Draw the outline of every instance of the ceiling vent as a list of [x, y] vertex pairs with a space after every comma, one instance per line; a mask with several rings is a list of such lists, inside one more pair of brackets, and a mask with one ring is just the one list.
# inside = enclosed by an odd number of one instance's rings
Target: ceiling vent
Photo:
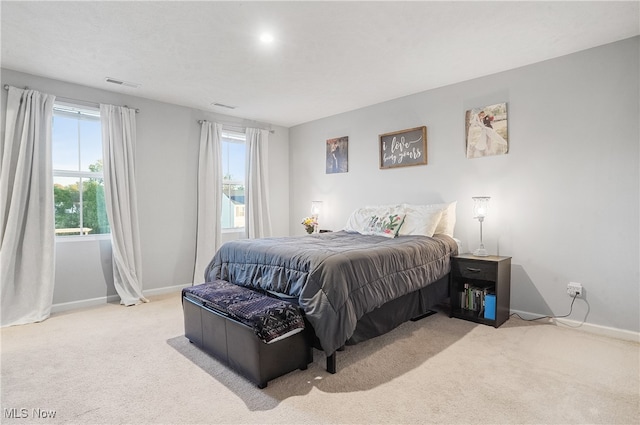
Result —
[[217, 107], [219, 107], [229, 109], [236, 109], [236, 106], [232, 106], [219, 103], [213, 103], [210, 105]]
[[109, 77], [106, 77], [105, 80], [106, 82], [123, 86], [129, 87], [136, 88], [140, 87], [141, 84], [137, 83], [129, 82], [124, 81]]

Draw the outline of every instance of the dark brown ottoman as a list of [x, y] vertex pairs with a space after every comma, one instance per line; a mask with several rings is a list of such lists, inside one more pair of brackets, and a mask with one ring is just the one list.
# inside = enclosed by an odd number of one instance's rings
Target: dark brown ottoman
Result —
[[304, 318], [299, 308], [291, 303], [222, 280], [218, 280], [183, 289], [182, 294], [185, 328], [185, 335], [190, 341], [203, 350], [256, 384], [260, 388], [264, 388], [270, 380], [297, 369], [305, 370], [312, 359], [312, 349], [304, 328]]

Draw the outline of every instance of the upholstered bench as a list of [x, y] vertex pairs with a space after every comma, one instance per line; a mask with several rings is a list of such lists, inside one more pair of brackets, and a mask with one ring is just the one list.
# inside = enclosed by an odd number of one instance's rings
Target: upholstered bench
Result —
[[266, 388], [268, 381], [297, 369], [305, 369], [312, 360], [312, 349], [307, 340], [302, 312], [293, 304], [244, 287], [221, 280], [217, 280], [182, 289], [182, 299], [185, 327], [185, 336], [194, 344], [244, 376], [261, 388]]

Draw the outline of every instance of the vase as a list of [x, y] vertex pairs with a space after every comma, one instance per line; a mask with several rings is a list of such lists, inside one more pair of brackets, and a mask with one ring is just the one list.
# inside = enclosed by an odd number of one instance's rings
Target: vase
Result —
[[306, 231], [308, 234], [312, 234], [314, 232], [314, 228], [312, 227], [307, 226], [306, 228], [305, 226]]

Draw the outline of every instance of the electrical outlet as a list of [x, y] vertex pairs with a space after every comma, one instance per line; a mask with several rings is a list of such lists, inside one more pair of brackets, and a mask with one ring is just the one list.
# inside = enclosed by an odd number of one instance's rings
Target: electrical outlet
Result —
[[576, 282], [570, 282], [567, 287], [567, 292], [570, 296], [574, 297], [581, 297], [582, 295], [582, 289], [583, 289], [581, 284]]

